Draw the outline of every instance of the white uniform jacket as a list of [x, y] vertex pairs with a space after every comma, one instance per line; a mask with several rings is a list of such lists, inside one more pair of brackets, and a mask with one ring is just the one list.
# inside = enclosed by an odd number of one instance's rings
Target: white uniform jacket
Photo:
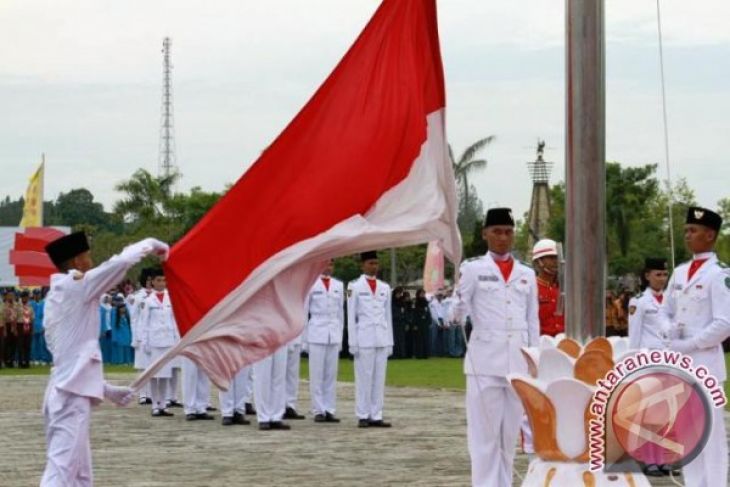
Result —
[[126, 271], [151, 251], [156, 243], [150, 243], [151, 238], [127, 247], [118, 255], [114, 256], [106, 262], [84, 274], [74, 270], [64, 274], [58, 273], [51, 276], [50, 290], [46, 298], [43, 322], [47, 344], [53, 358], [49, 387], [54, 387], [72, 394], [88, 397], [99, 401], [103, 400], [104, 385], [102, 360], [99, 343], [100, 316], [98, 303], [100, 296], [123, 278]]
[[348, 296], [347, 300], [348, 310], [347, 322], [348, 330], [348, 347], [393, 347], [392, 311], [391, 290], [389, 285], [383, 281], [377, 280], [375, 293], [373, 293], [364, 275], [348, 284]]
[[695, 365], [705, 365], [720, 382], [726, 380], [726, 368], [721, 344], [730, 334], [730, 270], [720, 263], [714, 253], [696, 256], [702, 258], [706, 256], [708, 260], [697, 270], [689, 281], [687, 280], [690, 263], [684, 263], [676, 268], [670, 279], [662, 308], [674, 326], [674, 332], [680, 334], [679, 338], [688, 339], [696, 349], [689, 353]]
[[342, 281], [330, 277], [329, 289], [326, 288], [320, 277], [312, 287], [307, 297], [305, 309], [308, 315], [308, 320], [303, 339], [308, 343], [323, 344], [342, 344], [344, 321], [344, 286]]
[[471, 317], [473, 328], [470, 338], [464, 369], [465, 374], [501, 377], [511, 373], [520, 373], [527, 374], [527, 365], [521, 351], [522, 346], [537, 346], [539, 338], [539, 327], [537, 285], [534, 271], [529, 267], [516, 260], [507, 283], [490, 254], [464, 262], [460, 268], [461, 275], [450, 316], [456, 321], [463, 322], [467, 316]]
[[661, 311], [661, 306], [655, 297], [651, 289], [647, 288], [644, 292], [630, 300], [629, 305], [628, 331], [629, 337], [629, 347], [632, 349], [640, 349], [644, 348], [653, 349], [661, 349], [666, 348], [663, 340], [663, 336], [669, 328], [669, 324], [665, 316]]
[[156, 292], [153, 291], [150, 295], [145, 298], [141, 304], [138, 328], [143, 337], [143, 343], [154, 348], [165, 348], [174, 346], [179, 340], [179, 335], [170, 300], [169, 293], [165, 290], [162, 302], [158, 299]]
[[132, 345], [138, 347], [144, 345], [143, 340], [143, 335], [140, 330], [138, 330], [143, 301], [149, 296], [150, 291], [145, 288], [141, 288], [129, 296], [127, 300], [130, 319], [130, 325], [132, 336]]

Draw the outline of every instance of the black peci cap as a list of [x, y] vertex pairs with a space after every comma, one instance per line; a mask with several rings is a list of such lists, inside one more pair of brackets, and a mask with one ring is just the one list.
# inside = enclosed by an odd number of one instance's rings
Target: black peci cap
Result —
[[65, 262], [85, 252], [89, 251], [90, 247], [85, 232], [75, 232], [56, 239], [45, 246], [45, 250], [56, 267], [60, 269]]
[[719, 232], [722, 224], [722, 219], [720, 215], [711, 210], [700, 207], [689, 207], [687, 212], [686, 223], [689, 224], [697, 224], [705, 226]]
[[667, 270], [668, 268], [667, 263], [667, 259], [663, 258], [645, 258], [645, 270]]
[[515, 222], [512, 215], [512, 210], [509, 208], [490, 208], [487, 212], [484, 224], [484, 228], [496, 225], [500, 225], [515, 226]]
[[378, 259], [377, 251], [365, 251], [367, 252], [363, 252], [360, 254], [360, 258], [361, 262], [365, 262], [365, 261], [374, 259]]

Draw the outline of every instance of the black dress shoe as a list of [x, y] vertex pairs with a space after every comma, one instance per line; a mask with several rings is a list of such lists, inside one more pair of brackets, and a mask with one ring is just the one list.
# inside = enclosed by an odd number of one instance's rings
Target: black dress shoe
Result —
[[326, 422], [326, 416], [322, 414], [316, 414], [314, 417], [314, 422], [321, 423]]
[[677, 468], [672, 465], [668, 464], [661, 464], [663, 465], [659, 465], [659, 469], [660, 469], [664, 476], [676, 477], [681, 476], [682, 472], [681, 473], [681, 469]]
[[391, 424], [382, 420], [370, 420], [369, 422], [369, 426], [371, 427], [390, 428]]
[[167, 403], [167, 407], [174, 408], [182, 408], [183, 406], [184, 405], [176, 400], [172, 400]]
[[272, 429], [271, 427], [271, 423], [269, 422], [259, 422], [258, 425], [259, 430], [268, 430]]
[[326, 412], [325, 415], [325, 420], [326, 422], [335, 423], [340, 423], [340, 419], [335, 417], [332, 413], [328, 412]]
[[287, 424], [280, 421], [274, 421], [270, 422], [270, 429], [275, 430], [290, 430], [291, 426]]
[[198, 419], [196, 414], [192, 413], [188, 414], [186, 414], [186, 420], [189, 421], [194, 421]]
[[245, 419], [244, 415], [240, 413], [234, 411], [234, 415], [232, 419], [234, 424], [241, 425], [250, 425], [252, 421]]
[[301, 420], [305, 419], [305, 416], [303, 415], [298, 414], [296, 410], [290, 407], [286, 407], [285, 414], [284, 412], [283, 418], [286, 419], [297, 420]]
[[658, 465], [652, 464], [650, 465], [646, 465], [643, 470], [643, 472], [646, 476], [651, 477], [662, 477], [665, 475], [664, 474]]
[[163, 409], [156, 409], [152, 411], [151, 415], [154, 417], [170, 417], [174, 416], [174, 413], [171, 413]]
[[228, 416], [224, 416], [222, 419], [222, 425], [225, 426], [230, 426], [234, 424], [234, 422], [233, 417]]
[[214, 412], [218, 409], [212, 406], [207, 406], [206, 409], [207, 412]]
[[358, 427], [361, 428], [366, 428], [370, 427], [370, 421], [367, 419], [359, 419], [358, 422]]
[[147, 405], [151, 405], [152, 403], [152, 399], [150, 398], [144, 398], [144, 402], [143, 404]]
[[195, 415], [197, 420], [213, 420], [216, 418], [215, 417], [206, 413], [196, 413]]
[[256, 415], [256, 411], [252, 403], [245, 403], [245, 414], [248, 415]]

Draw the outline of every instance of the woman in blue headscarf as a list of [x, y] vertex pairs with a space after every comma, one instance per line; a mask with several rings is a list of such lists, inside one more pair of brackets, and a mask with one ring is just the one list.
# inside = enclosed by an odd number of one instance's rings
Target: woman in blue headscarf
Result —
[[118, 294], [113, 301], [113, 307], [111, 328], [112, 334], [112, 364], [133, 364], [133, 350], [131, 346], [131, 331], [128, 311], [123, 298]]

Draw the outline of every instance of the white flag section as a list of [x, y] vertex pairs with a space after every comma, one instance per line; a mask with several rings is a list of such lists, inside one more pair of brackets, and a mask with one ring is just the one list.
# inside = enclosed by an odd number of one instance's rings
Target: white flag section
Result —
[[172, 250], [165, 269], [178, 325], [183, 336], [180, 342], [139, 376], [132, 386], [138, 388], [175, 355], [184, 355], [198, 364], [218, 387], [225, 389], [238, 369], [266, 357], [301, 333], [305, 322], [304, 299], [328, 258], [350, 255], [362, 251], [440, 241], [445, 255], [456, 264], [461, 260], [461, 243], [456, 221], [457, 202], [455, 180], [448, 154], [445, 132], [445, 102], [434, 0], [386, 0], [337, 68], [289, 126], [227, 194]]

